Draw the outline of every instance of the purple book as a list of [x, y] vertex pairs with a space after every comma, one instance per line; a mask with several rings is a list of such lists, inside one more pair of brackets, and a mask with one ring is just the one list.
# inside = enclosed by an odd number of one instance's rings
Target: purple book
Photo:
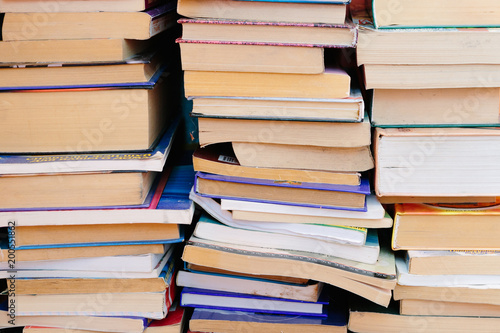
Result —
[[235, 199], [247, 201], [293, 205], [309, 207], [352, 210], [357, 211], [366, 211], [366, 196], [370, 194], [370, 185], [368, 179], [363, 178], [360, 185], [337, 185], [333, 184], [280, 181], [240, 177], [227, 176], [197, 172], [194, 187], [196, 193], [202, 196], [214, 198]]
[[281, 298], [267, 297], [248, 294], [235, 293], [194, 288], [184, 287], [181, 295], [180, 306], [189, 307], [250, 312], [269, 313], [289, 315], [300, 315], [320, 317], [327, 317], [326, 307], [329, 303], [329, 298], [324, 289], [317, 302], [311, 302]]

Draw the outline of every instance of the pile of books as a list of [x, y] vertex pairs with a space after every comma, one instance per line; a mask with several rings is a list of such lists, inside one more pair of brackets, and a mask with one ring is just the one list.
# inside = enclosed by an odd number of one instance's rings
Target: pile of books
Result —
[[25, 332], [69, 332], [80, 329], [107, 332], [143, 332], [152, 319], [164, 319], [175, 298], [176, 244], [184, 240], [182, 224], [190, 224], [195, 209], [188, 197], [194, 174], [191, 165], [179, 165], [169, 157], [178, 123], [180, 84], [175, 52], [176, 22], [175, 1], [119, 1], [115, 2], [79, 1], [1, 1], [3, 40], [0, 44], [0, 103], [1, 107], [0, 136], [0, 223], [2, 227], [1, 278], [7, 280], [5, 311], [1, 312], [0, 327], [25, 326]]
[[445, 1], [403, 1], [399, 9], [391, 8], [386, 1], [372, 0], [371, 17], [358, 16], [360, 39], [357, 51], [359, 65], [363, 65], [367, 89], [373, 89], [372, 122], [376, 126], [374, 148], [376, 166], [375, 192], [383, 203], [395, 203], [392, 248], [398, 252], [397, 265], [398, 282], [394, 291], [394, 304], [388, 309], [376, 308], [357, 299], [352, 301], [349, 329], [355, 332], [443, 332], [496, 331], [500, 321], [500, 277], [498, 267], [500, 244], [499, 211], [497, 199], [500, 193], [498, 151], [500, 60], [497, 55], [500, 27], [499, 4], [489, 1], [465, 1], [460, 3]]
[[[378, 238], [377, 229], [392, 227], [392, 221], [370, 190], [369, 180], [361, 174], [372, 168], [370, 121], [364, 113], [363, 99], [352, 78], [342, 66], [342, 54], [338, 48], [355, 47], [358, 29], [346, 20], [346, 3], [287, 3], [275, 2], [180, 0], [177, 11], [188, 18], [180, 19], [184, 32], [179, 40], [182, 64], [185, 75], [185, 95], [194, 102], [192, 114], [198, 118], [200, 148], [192, 155], [196, 178], [191, 197], [206, 213], [200, 219], [183, 251], [184, 271], [179, 272], [177, 283], [182, 286], [181, 305], [195, 308], [190, 324], [190, 330], [206, 332], [226, 332], [243, 326], [254, 332], [314, 323], [314, 330], [346, 330], [346, 309], [338, 298], [339, 288], [350, 291], [378, 304], [387, 305], [396, 282], [394, 255]], [[302, 321], [288, 321], [283, 319], [298, 315]], [[326, 13], [338, 12], [337, 17]]]

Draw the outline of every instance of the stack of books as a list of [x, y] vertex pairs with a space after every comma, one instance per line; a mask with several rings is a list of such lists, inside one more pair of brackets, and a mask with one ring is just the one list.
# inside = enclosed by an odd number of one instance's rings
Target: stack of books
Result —
[[[360, 174], [372, 168], [370, 121], [364, 113], [364, 100], [342, 64], [340, 48], [355, 47], [358, 32], [346, 17], [346, 4], [327, 2], [319, 4], [306, 1], [296, 3], [231, 1], [206, 1], [180, 0], [177, 11], [188, 18], [180, 19], [184, 33], [179, 40], [186, 96], [194, 102], [192, 115], [198, 118], [200, 147], [193, 155], [194, 168], [197, 172], [191, 198], [209, 214], [201, 217], [183, 252], [186, 270], [179, 272], [177, 284], [184, 287], [180, 304], [195, 308], [189, 327], [197, 331], [225, 331], [244, 325], [253, 331], [277, 328], [283, 320], [273, 314], [328, 317], [327, 294], [335, 298], [336, 293], [321, 287], [324, 283], [348, 290], [381, 305], [389, 304], [396, 277], [393, 253], [378, 240], [377, 229], [392, 227], [392, 221], [376, 198], [370, 195], [369, 180]], [[327, 322], [318, 321], [316, 330], [329, 329]], [[346, 330], [345, 322], [335, 325], [339, 331]], [[256, 312], [272, 313], [259, 318]], [[246, 315], [235, 311], [253, 313]]]
[[152, 319], [164, 319], [175, 297], [176, 244], [184, 240], [182, 224], [189, 224], [195, 210], [188, 196], [195, 175], [191, 165], [180, 165], [171, 159], [167, 161], [179, 122], [179, 70], [175, 52], [176, 22], [175, 1], [123, 1], [109, 2], [77, 0], [65, 3], [58, 1], [1, 1], [2, 20], [0, 104], [2, 109], [0, 127], [0, 207], [2, 238], [1, 278], [7, 279], [7, 313], [2, 312], [1, 326], [40, 326], [34, 330], [51, 332], [77, 329], [101, 331], [142, 332]]
[[496, 57], [500, 32], [499, 4], [489, 1], [452, 3], [448, 1], [402, 1], [400, 8], [390, 7], [389, 1], [373, 0], [371, 4], [371, 17], [359, 16], [360, 38], [357, 51], [359, 65], [363, 65], [366, 87], [373, 90], [372, 121], [375, 126], [374, 150], [376, 166], [375, 191], [381, 202], [395, 204], [392, 247], [399, 255], [396, 260], [398, 280], [394, 293], [394, 302], [388, 309], [378, 308], [359, 299], [352, 299], [349, 329], [355, 332], [443, 332], [495, 331], [500, 322], [499, 272], [495, 269], [500, 248], [497, 198], [500, 193], [497, 158], [500, 60]]

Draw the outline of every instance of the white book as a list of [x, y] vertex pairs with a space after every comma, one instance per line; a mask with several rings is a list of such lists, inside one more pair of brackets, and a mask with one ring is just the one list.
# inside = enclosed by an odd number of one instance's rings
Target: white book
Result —
[[305, 216], [314, 216], [363, 219], [382, 219], [385, 215], [385, 211], [375, 195], [370, 195], [366, 197], [367, 212], [332, 209], [317, 208], [275, 204], [254, 202], [228, 199], [221, 199], [221, 208], [224, 210], [237, 210], [258, 212], [291, 214]]
[[345, 231], [343, 226], [318, 225], [312, 224], [282, 223], [272, 223], [248, 221], [234, 220], [229, 212], [222, 210], [219, 204], [213, 199], [200, 196], [191, 191], [190, 198], [199, 205], [212, 216], [220, 222], [232, 227], [251, 230], [267, 232], [271, 232], [290, 235], [308, 237], [328, 241], [358, 245], [364, 245], [366, 237], [367, 228], [359, 228], [366, 234], [362, 241], [350, 241], [346, 239], [342, 240], [339, 236], [339, 232]]
[[51, 269], [19, 269], [16, 262], [15, 267], [9, 267], [9, 270], [5, 270], [0, 271], [0, 278], [10, 278], [13, 274], [17, 278], [153, 278], [159, 276], [163, 268], [172, 255], [175, 247], [171, 246], [161, 258], [161, 259], [152, 270], [143, 272], [132, 269], [130, 264], [125, 265], [126, 269], [112, 271], [107, 269], [94, 271], [88, 270]]
[[[232, 227], [219, 223], [207, 216], [202, 216], [198, 222], [193, 233], [196, 237], [221, 242], [267, 248], [283, 249], [329, 255], [357, 261], [369, 264], [373, 264], [377, 261], [380, 249], [378, 239], [377, 232], [373, 229], [366, 238], [364, 245], [355, 245], [344, 243], [337, 241], [329, 241], [308, 237], [283, 234], [267, 231], [260, 231], [250, 230]], [[357, 237], [361, 237], [366, 234], [361, 234]]]
[[475, 274], [467, 275], [420, 275], [408, 273], [408, 268], [407, 264], [403, 258], [396, 258], [396, 266], [399, 285], [412, 286], [441, 287], [459, 287], [483, 289], [500, 289], [500, 275], [473, 275]]

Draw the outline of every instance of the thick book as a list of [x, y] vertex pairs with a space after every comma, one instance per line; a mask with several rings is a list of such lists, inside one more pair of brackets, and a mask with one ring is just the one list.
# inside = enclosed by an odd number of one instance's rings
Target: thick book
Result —
[[100, 224], [63, 226], [55, 225], [31, 226], [17, 226], [15, 232], [15, 239], [16, 249], [26, 249], [60, 247], [78, 247], [127, 244], [128, 245], [158, 243], [163, 244], [180, 241], [182, 237], [181, 227], [177, 224], [149, 223], [128, 223], [126, 224]]
[[375, 191], [378, 196], [408, 196], [451, 197], [456, 198], [456, 202], [465, 202], [460, 198], [474, 197], [494, 197], [499, 195], [499, 185], [496, 180], [499, 171], [497, 158], [500, 147], [500, 132], [495, 128], [391, 128], [383, 129], [377, 128], [375, 132], [374, 145], [375, 158], [377, 166], [375, 176]]
[[27, 0], [16, 1], [4, 0], [0, 0], [0, 12], [19, 12], [26, 13], [30, 12], [45, 13], [70, 12], [85, 12], [108, 11], [110, 12], [123, 11], [133, 12], [140, 11], [147, 9], [165, 2], [161, 0], [122, 0], [118, 1], [110, 0], [71, 0], [71, 2], [63, 2], [56, 0]]
[[173, 140], [180, 121], [180, 117], [176, 117], [172, 121], [164, 133], [155, 144], [151, 148], [141, 152], [135, 151], [119, 151], [95, 153], [40, 154], [4, 154], [0, 155], [0, 173], [5, 174], [27, 174], [50, 173], [90, 172], [105, 171], [162, 171], [165, 165], [167, 158], [172, 147]]
[[273, 180], [280, 180], [300, 182], [309, 182], [344, 185], [359, 185], [361, 181], [361, 177], [360, 173], [352, 172], [331, 172], [316, 170], [281, 168], [268, 168], [246, 167], [241, 165], [235, 155], [231, 145], [227, 143], [209, 145], [205, 147], [196, 149], [193, 154], [193, 168], [198, 171], [228, 176], [244, 177]]
[[[176, 24], [177, 15], [175, 11], [176, 1], [170, 1], [155, 7], [139, 12], [125, 12], [121, 11], [111, 12], [75, 12], [71, 13], [65, 12], [55, 12], [45, 16], [43, 24], [37, 24], [37, 19], [41, 17], [39, 13], [6, 13], [3, 20], [2, 31], [2, 41], [42, 40], [118, 38], [142, 40], [148, 39], [162, 32]], [[30, 29], [28, 34], [26, 26], [31, 23], [36, 25], [36, 29]]]
[[[196, 71], [217, 71], [240, 72], [283, 73], [308, 74], [317, 74], [322, 73], [325, 69], [324, 60], [324, 50], [321, 48], [299, 47], [293, 47], [269, 45], [230, 44], [212, 43], [205, 41], [194, 42], [178, 39], [177, 41], [180, 46], [183, 70]], [[219, 3], [227, 3], [227, 1], [223, 0]], [[230, 3], [237, 3], [235, 0]], [[204, 3], [208, 1], [201, 1]]]
[[182, 287], [188, 287], [202, 289], [206, 289], [244, 294], [250, 294], [269, 297], [293, 299], [313, 302], [317, 301], [323, 288], [323, 283], [310, 281], [312, 282], [305, 284], [288, 283], [279, 281], [267, 280], [263, 278], [259, 278], [246, 276], [194, 271], [184, 271], [182, 270], [177, 273], [176, 285]]
[[119, 293], [128, 292], [132, 293], [139, 292], [160, 292], [165, 290], [173, 281], [170, 277], [175, 267], [176, 258], [178, 254], [170, 251], [166, 262], [162, 265], [157, 265], [161, 269], [155, 269], [156, 274], [150, 277], [140, 278], [129, 278], [118, 275], [106, 278], [77, 277], [71, 278], [58, 278], [54, 277], [36, 278], [25, 278], [16, 280], [16, 294], [23, 295], [68, 294], [109, 293]]
[[[234, 243], [252, 246], [296, 250], [305, 252], [335, 254], [334, 246], [338, 244], [332, 244], [332, 248], [330, 248], [330, 243], [348, 244], [361, 246], [366, 244], [368, 231], [366, 228], [357, 228], [342, 226], [326, 226], [322, 229], [330, 229], [328, 233], [324, 235], [320, 234], [316, 235], [311, 232], [302, 234], [298, 232], [301, 228], [306, 229], [312, 225], [304, 223], [303, 225], [293, 224], [289, 227], [297, 227], [296, 229], [290, 228], [290, 233], [286, 234], [280, 228], [279, 224], [269, 226], [268, 230], [258, 228], [258, 223], [248, 223], [248, 227], [241, 223], [242, 228], [225, 225], [205, 214], [201, 217], [197, 224], [193, 233], [197, 238], [212, 240], [227, 243]], [[378, 255], [370, 262], [373, 263], [378, 259]], [[373, 246], [373, 237], [370, 242]]]
[[311, 279], [333, 285], [360, 295], [374, 302], [387, 306], [391, 298], [391, 289], [395, 288], [396, 280], [394, 254], [387, 249], [382, 248], [376, 265], [370, 265], [329, 256], [293, 251], [275, 250], [208, 241], [191, 237], [183, 253], [182, 259], [186, 262], [197, 265], [251, 274], [260, 274], [295, 277]]
[[355, 332], [378, 333], [392, 333], [401, 332], [403, 327], [404, 332], [415, 333], [424, 331], [426, 332], [439, 333], [445, 331], [466, 333], [474, 331], [493, 332], [500, 322], [500, 318], [448, 316], [444, 315], [401, 315], [395, 301], [388, 309], [374, 304], [370, 304], [361, 299], [349, 303], [349, 317], [348, 330]]
[[408, 269], [408, 265], [403, 257], [396, 257], [396, 267], [398, 279], [398, 284], [405, 286], [423, 286], [436, 287], [459, 286], [465, 287], [470, 286], [483, 286], [485, 287], [498, 285], [498, 281], [500, 281], [500, 275], [484, 275], [474, 272], [470, 272], [470, 274], [448, 274], [422, 275], [409, 273]]
[[189, 322], [190, 329], [194, 331], [201, 331], [234, 332], [239, 331], [240, 327], [245, 327], [248, 333], [273, 332], [293, 332], [306, 331], [312, 333], [346, 333], [347, 320], [346, 309], [341, 305], [335, 305], [329, 304], [326, 318], [322, 318], [307, 316], [283, 315], [277, 315], [262, 313], [250, 313], [238, 311], [209, 309], [196, 308]]
[[188, 195], [194, 183], [194, 172], [191, 165], [172, 166], [168, 165], [157, 183], [152, 189], [146, 198], [143, 205], [134, 207], [130, 206], [88, 207], [60, 209], [49, 209], [45, 207], [38, 209], [12, 210], [0, 210], [0, 226], [10, 226], [13, 222], [16, 226], [69, 225], [114, 224], [133, 223], [157, 223], [190, 224], [194, 213], [194, 206]]
[[182, 23], [183, 29], [182, 39], [187, 40], [199, 41], [201, 40], [232, 44], [278, 45], [295, 46], [339, 48], [355, 47], [357, 42], [358, 36], [357, 27], [350, 22], [343, 24], [304, 23], [288, 22], [275, 22], [239, 20], [181, 19], [177, 22]]
[[417, 2], [410, 0], [401, 0], [395, 8], [393, 4], [390, 0], [365, 0], [372, 15], [373, 21], [376, 28], [411, 28], [434, 27], [461, 27], [465, 28], [476, 27], [491, 27], [500, 26], [500, 5], [494, 0], [483, 0], [472, 3], [468, 2], [459, 2], [451, 0], [426, 0]]
[[473, 251], [484, 250], [500, 250], [498, 242], [499, 233], [496, 217], [500, 212], [497, 206], [481, 208], [481, 204], [475, 209], [467, 205], [458, 205], [451, 207], [420, 204], [397, 204], [395, 210], [395, 215], [392, 245], [393, 249], [398, 250], [402, 249], [409, 250], [469, 250]]
[[[146, 40], [110, 39], [77, 39], [55, 40], [27, 41], [0, 41], [0, 62], [5, 63], [22, 63], [45, 62], [56, 63], [81, 62], [88, 63], [102, 61], [122, 61], [131, 58], [139, 53], [144, 51], [152, 45], [154, 38]], [[2, 1], [2, 2], [17, 3], [20, 1]], [[42, 0], [36, 2], [43, 2]]]
[[442, 301], [419, 300], [407, 299], [403, 299], [399, 301], [400, 305], [400, 314], [404, 315], [425, 316], [431, 316], [435, 315], [442, 316], [450, 316], [473, 317], [479, 316], [484, 317], [500, 317], [500, 305], [482, 304], [475, 304], [464, 302]]
[[[370, 18], [364, 16], [354, 17], [354, 21], [359, 27], [359, 41], [357, 45], [357, 65], [368, 64], [471, 64], [499, 64], [497, 55], [500, 48], [500, 28], [480, 28], [476, 29], [460, 28], [444, 28], [394, 29], [375, 29]], [[474, 40], [474, 47], [464, 47]]]
[[373, 98], [371, 106], [371, 119], [373, 124], [378, 127], [494, 127], [498, 126], [500, 118], [498, 112], [500, 105], [498, 94], [498, 88], [488, 88], [483, 86], [479, 88], [456, 88], [456, 87], [433, 89], [373, 89]]
[[281, 144], [276, 144], [253, 142], [233, 142], [232, 145], [235, 155], [241, 165], [249, 167], [286, 168], [315, 170], [340, 172], [360, 172], [369, 170], [374, 167], [374, 163], [370, 146], [354, 147], [328, 147]]
[[75, 62], [55, 64], [50, 62], [22, 63], [12, 63], [0, 64], [0, 87], [33, 87], [48, 86], [52, 87], [59, 86], [87, 86], [121, 84], [131, 86], [135, 83], [147, 84], [150, 85], [150, 82], [156, 72], [165, 64], [159, 52], [145, 52], [127, 59], [119, 61], [100, 61], [92, 63], [85, 63]]
[[181, 16], [196, 18], [210, 18], [219, 19], [242, 20], [277, 22], [327, 23], [330, 24], [342, 24], [345, 22], [346, 10], [346, 3], [334, 3], [323, 1], [317, 1], [313, 3], [302, 1], [286, 2], [286, 4], [280, 1], [254, 1], [250, 2], [244, 1], [233, 1], [229, 2], [221, 0], [179, 0], [177, 10]]
[[[114, 85], [89, 87], [67, 87], [59, 89], [52, 87], [36, 87], [41, 90], [2, 91], [2, 99], [4, 103], [3, 112], [5, 118], [0, 127], [0, 153], [23, 153], [27, 154], [38, 153], [130, 151], [148, 150], [152, 147], [169, 124], [169, 118], [173, 118], [175, 105], [171, 97], [171, 88], [168, 77], [161, 79], [164, 67], [156, 73], [147, 86], [137, 85], [136, 89]], [[26, 89], [26, 87], [13, 87], [4, 89], [10, 90]]]
[[410, 274], [432, 275], [451, 274], [470, 274], [472, 271], [475, 274], [500, 275], [500, 251], [480, 251], [476, 250], [464, 251], [455, 250], [439, 251], [431, 251], [411, 250], [407, 252], [406, 259]]
[[315, 224], [313, 220], [310, 224], [304, 224], [304, 216], [299, 223], [284, 223], [276, 222], [270, 223], [266, 221], [242, 220], [236, 220], [232, 218], [230, 213], [221, 209], [220, 205], [213, 199], [199, 196], [192, 192], [190, 197], [209, 214], [215, 219], [228, 226], [235, 228], [251, 230], [262, 232], [278, 232], [282, 234], [294, 236], [318, 237], [324, 240], [328, 240], [328, 244], [323, 247], [332, 251], [331, 254], [338, 257], [351, 260], [368, 263], [376, 261], [380, 250], [377, 232], [373, 229], [368, 231], [367, 237], [364, 245], [341, 244], [335, 241], [336, 228], [340, 226]]
[[186, 97], [224, 96], [228, 97], [252, 97], [275, 98], [307, 98], [330, 99], [345, 98], [350, 96], [350, 76], [343, 70], [336, 68], [327, 68], [323, 73], [316, 74], [270, 73], [234, 72], [188, 71], [184, 72], [185, 87], [185, 93]]
[[323, 121], [354, 122], [359, 122], [364, 120], [364, 102], [361, 93], [359, 89], [351, 89], [349, 97], [334, 99], [273, 98], [256, 97], [252, 98], [218, 96], [192, 97], [193, 105], [192, 115], [198, 117], [228, 118], [282, 120]]
[[332, 208], [362, 211], [366, 211], [366, 196], [370, 194], [370, 187], [368, 179], [362, 179], [361, 184], [357, 186], [341, 185], [335, 185], [319, 183], [298, 183], [282, 181], [273, 181], [241, 177], [236, 177], [222, 176], [215, 174], [208, 174], [197, 172], [194, 187], [196, 193], [205, 196], [217, 198], [236, 199], [261, 202], [276, 203], [321, 208]]
[[365, 64], [363, 67], [366, 89], [433, 89], [456, 88], [495, 88], [500, 86], [500, 64], [434, 64], [428, 65], [418, 64], [414, 65], [372, 64]]
[[249, 294], [245, 294], [184, 287], [181, 293], [180, 302], [181, 306], [200, 308], [238, 311], [249, 312], [257, 312], [278, 314], [291, 315], [305, 315], [322, 317], [326, 317], [326, 307], [329, 303], [329, 296], [323, 291], [318, 301], [313, 302], [261, 296]]
[[367, 114], [362, 122], [343, 122], [327, 121], [323, 122], [309, 121], [265, 120], [255, 119], [209, 118], [204, 117], [198, 118], [199, 134], [199, 142], [202, 147], [210, 144], [228, 142], [256, 142], [266, 144], [297, 145], [323, 147], [346, 148], [369, 146], [371, 142], [371, 125]]

